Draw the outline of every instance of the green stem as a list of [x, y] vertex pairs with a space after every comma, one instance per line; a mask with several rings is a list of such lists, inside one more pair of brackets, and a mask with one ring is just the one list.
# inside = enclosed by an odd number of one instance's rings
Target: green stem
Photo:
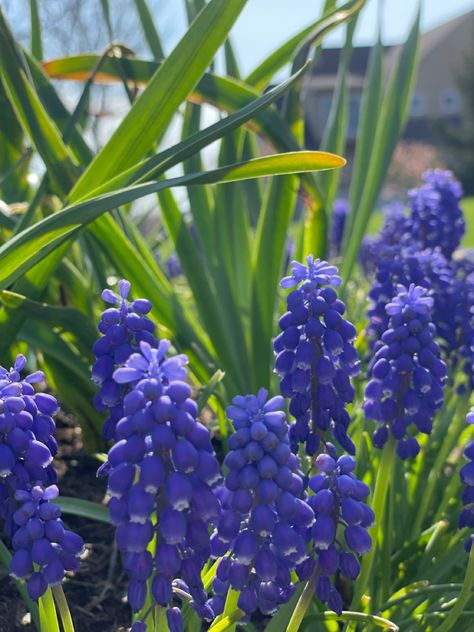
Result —
[[319, 573], [319, 569], [317, 565], [306, 585], [300, 597], [286, 629], [286, 632], [297, 632], [313, 598], [315, 591], [316, 584]]
[[46, 591], [39, 600], [39, 608], [41, 632], [60, 632], [59, 624], [52, 594], [50, 587], [48, 587]]
[[472, 595], [472, 589], [474, 582], [474, 546], [472, 546], [470, 551], [469, 560], [464, 581], [463, 586], [458, 599], [455, 605], [443, 623], [438, 627], [436, 632], [448, 632], [454, 630], [454, 625], [462, 613], [465, 606], [466, 606]]
[[244, 611], [237, 609], [225, 617], [224, 617], [216, 623], [209, 628], [208, 632], [223, 632], [234, 626], [244, 615]]
[[452, 413], [454, 419], [450, 426], [447, 434], [440, 443], [439, 448], [435, 462], [429, 473], [427, 482], [423, 490], [417, 515], [412, 529], [412, 533], [419, 533], [428, 510], [430, 502], [437, 496], [434, 492], [435, 487], [438, 482], [440, 474], [451, 451], [453, 444], [459, 435], [461, 429], [465, 423], [464, 415], [459, 414], [459, 408], [463, 409], [467, 406], [464, 398]]
[[58, 586], [53, 586], [52, 591], [55, 602], [61, 618], [63, 628], [63, 632], [74, 632], [74, 627], [73, 622], [66, 597], [65, 596], [63, 588], [61, 584], [57, 585]]
[[353, 622], [359, 622], [368, 625], [377, 627], [396, 632], [399, 630], [398, 625], [387, 619], [376, 615], [372, 615], [358, 612], [348, 611], [343, 611], [339, 616], [337, 613], [328, 611], [308, 617], [306, 621], [309, 625], [312, 623], [318, 621], [328, 621]]
[[370, 532], [372, 539], [372, 550], [362, 559], [361, 572], [356, 584], [353, 602], [353, 608], [358, 606], [370, 579], [375, 556], [377, 551], [379, 535], [381, 531], [380, 527], [384, 522], [384, 515], [388, 492], [392, 476], [396, 450], [395, 441], [391, 436], [383, 448], [380, 460], [379, 469], [377, 475], [372, 505], [373, 510], [375, 514], [375, 523]]
[[384, 603], [380, 608], [380, 612], [384, 612], [407, 600], [412, 600], [418, 597], [422, 597], [428, 594], [436, 593], [440, 593], [444, 594], [453, 592], [454, 593], [458, 592], [462, 588], [462, 584], [454, 583], [449, 583], [447, 584], [441, 584], [428, 586], [418, 589], [412, 590], [398, 597], [393, 598]]
[[154, 632], [169, 632], [166, 616], [166, 609], [162, 607], [157, 605], [154, 611]]

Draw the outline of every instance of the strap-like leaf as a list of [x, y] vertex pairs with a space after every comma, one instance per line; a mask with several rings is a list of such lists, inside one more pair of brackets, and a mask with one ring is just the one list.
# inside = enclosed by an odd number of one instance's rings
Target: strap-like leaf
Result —
[[345, 160], [337, 156], [320, 152], [296, 152], [258, 158], [252, 161], [223, 167], [212, 171], [179, 177], [168, 180], [139, 185], [76, 204], [45, 219], [17, 235], [0, 248], [0, 288], [5, 289], [8, 285], [70, 238], [75, 235], [85, 226], [109, 210], [149, 194], [156, 193], [169, 187], [204, 184], [232, 182], [243, 179], [282, 174], [308, 172], [317, 170], [341, 167], [345, 164]]
[[341, 274], [346, 284], [351, 277], [361, 241], [366, 231], [369, 218], [374, 208], [399, 137], [406, 122], [417, 69], [419, 34], [419, 11], [418, 11], [409, 35], [401, 50], [400, 55], [383, 100], [383, 104], [375, 128], [373, 150], [368, 170], [358, 176], [364, 178], [364, 188], [358, 207], [353, 209], [353, 215], [351, 230], [346, 232], [343, 249], [344, 253], [341, 269]]
[[71, 195], [72, 200], [79, 199], [108, 180], [117, 173], [126, 169], [141, 159], [165, 131], [179, 106], [195, 86], [213, 58], [217, 50], [224, 41], [231, 27], [247, 0], [212, 0], [197, 17], [176, 47], [157, 70], [143, 93], [134, 104], [117, 129], [78, 181]]

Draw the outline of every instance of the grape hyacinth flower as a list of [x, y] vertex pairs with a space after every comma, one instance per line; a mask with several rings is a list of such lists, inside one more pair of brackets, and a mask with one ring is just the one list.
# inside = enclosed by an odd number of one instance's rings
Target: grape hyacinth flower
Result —
[[[320, 453], [314, 462], [318, 472], [309, 479], [309, 487], [314, 494], [306, 500], [314, 512], [316, 520], [311, 529], [311, 544], [317, 556], [318, 576], [316, 586], [316, 595], [320, 601], [327, 602], [330, 609], [341, 615], [343, 608], [343, 601], [339, 592], [331, 582], [331, 577], [337, 573], [349, 580], [354, 580], [359, 576], [360, 566], [358, 558], [371, 550], [371, 538], [367, 530], [374, 523], [374, 512], [364, 501], [369, 494], [369, 488], [362, 482], [358, 480], [353, 472], [355, 465], [355, 459], [348, 455], [337, 456], [334, 446], [327, 444], [328, 453]], [[307, 568], [304, 562], [301, 566], [304, 572], [302, 579], [306, 578]], [[337, 536], [338, 528], [341, 536], [344, 532], [344, 542]]]
[[[116, 526], [116, 542], [124, 557], [124, 566], [129, 576], [128, 599], [133, 611], [137, 612], [143, 607], [147, 594], [147, 580], [151, 578], [151, 591], [154, 601], [161, 606], [171, 607], [173, 598], [173, 580], [178, 578], [191, 599], [191, 604], [202, 618], [213, 618], [213, 613], [205, 604], [207, 597], [201, 581], [201, 571], [210, 554], [209, 528], [220, 516], [220, 503], [213, 489], [221, 479], [220, 468], [213, 452], [209, 432], [197, 419], [198, 411], [196, 403], [191, 399], [191, 387], [185, 382], [187, 358], [183, 354], [166, 358], [170, 343], [162, 339], [155, 348], [143, 340], [136, 351], [113, 374], [112, 379], [124, 389], [123, 414], [115, 428], [115, 442], [108, 455], [108, 461], [99, 469], [99, 474], [108, 474], [109, 509], [111, 522]], [[174, 610], [168, 617], [177, 631], [183, 623]], [[149, 546], [153, 541], [157, 549], [152, 553]]]
[[[239, 591], [238, 606], [248, 615], [258, 609], [265, 614], [274, 614], [281, 604], [287, 602], [294, 592], [290, 574], [293, 569], [307, 559], [305, 531], [314, 521], [313, 511], [304, 500], [302, 475], [297, 457], [290, 450], [285, 413], [281, 410], [284, 403], [280, 396], [267, 400], [268, 392], [262, 388], [257, 395], [237, 396], [226, 412], [232, 421], [235, 432], [229, 439], [229, 451], [224, 462], [229, 471], [225, 479], [227, 497], [224, 503], [224, 510], [212, 539], [212, 551], [216, 557], [223, 556], [218, 566], [213, 586], [215, 594], [210, 604], [216, 614], [222, 612], [229, 586]], [[229, 551], [231, 556], [224, 556]]]
[[[442, 293], [437, 291], [434, 294], [434, 310], [433, 319], [437, 327], [437, 332], [441, 339], [444, 355], [454, 370], [460, 367], [467, 377], [467, 387], [472, 389], [474, 385], [474, 263], [466, 258], [450, 261], [449, 268], [451, 275], [449, 282]], [[465, 390], [466, 384], [459, 384], [460, 390]]]
[[341, 284], [337, 268], [309, 255], [306, 259], [306, 265], [295, 261], [292, 264], [292, 274], [282, 279], [280, 285], [284, 288], [296, 288], [287, 295], [287, 312], [278, 320], [282, 331], [273, 342], [276, 354], [275, 371], [280, 377], [280, 391], [283, 397], [290, 398], [290, 412], [296, 420], [290, 429], [291, 448], [296, 452], [300, 443], [305, 443], [308, 455], [316, 454], [327, 430], [331, 430], [333, 436], [347, 452], [354, 454], [354, 445], [347, 433], [350, 417], [345, 405], [353, 401], [354, 390], [350, 380], [360, 372], [360, 364], [354, 344], [356, 333], [354, 326], [344, 318], [345, 306], [333, 288]]
[[[463, 508], [459, 517], [458, 525], [459, 529], [467, 527], [472, 531], [465, 543], [465, 548], [466, 552], [470, 552], [474, 539], [474, 441], [470, 441], [466, 446], [464, 450], [464, 455], [468, 462], [460, 469], [460, 477], [461, 481], [465, 487], [462, 496]], [[467, 422], [474, 425], [474, 411], [467, 414]]]
[[53, 416], [58, 410], [57, 400], [51, 395], [35, 391], [33, 384], [44, 380], [43, 372], [38, 371], [22, 379], [20, 375], [26, 364], [26, 357], [18, 355], [11, 371], [0, 366], [0, 517], [5, 521], [5, 529], [12, 541], [13, 553], [10, 569], [13, 576], [27, 581], [28, 594], [34, 601], [42, 596], [49, 585], [58, 585], [63, 579], [66, 571], [75, 571], [79, 565], [79, 556], [83, 549], [82, 539], [76, 534], [65, 529], [59, 506], [51, 502], [58, 496], [57, 476], [52, 463], [57, 447], [53, 434], [55, 430]]
[[445, 327], [444, 323], [451, 317], [451, 309], [447, 305], [447, 298], [452, 291], [452, 275], [449, 264], [439, 249], [430, 249], [420, 252], [414, 247], [407, 247], [394, 245], [379, 250], [374, 283], [369, 293], [370, 305], [368, 311], [368, 321], [367, 332], [371, 349], [376, 351], [381, 344], [381, 336], [388, 326], [389, 316], [386, 310], [387, 305], [396, 293], [398, 284], [407, 287], [412, 283], [431, 290], [434, 298], [433, 315], [433, 321], [437, 324], [438, 335], [451, 331], [451, 326]]
[[341, 252], [342, 245], [346, 223], [349, 212], [349, 205], [347, 200], [343, 199], [337, 199], [334, 203], [331, 221], [330, 240], [330, 251], [332, 257], [339, 256]]
[[165, 264], [166, 273], [169, 279], [174, 279], [182, 274], [182, 269], [179, 258], [176, 253], [171, 253], [169, 257], [166, 259]]
[[385, 444], [390, 434], [397, 440], [397, 451], [401, 459], [417, 456], [419, 449], [418, 439], [408, 433], [410, 426], [414, 426], [419, 432], [430, 434], [435, 413], [443, 404], [443, 386], [446, 376], [446, 365], [440, 358], [440, 350], [435, 338], [436, 329], [430, 318], [434, 300], [428, 296], [425, 288], [411, 284], [408, 289], [402, 285], [398, 286], [397, 293], [386, 307], [389, 319], [387, 328], [381, 336], [381, 345], [376, 351], [369, 367], [370, 378], [365, 391], [364, 410], [367, 418], [374, 420], [381, 425], [374, 433], [373, 438], [375, 446], [380, 448]]
[[462, 210], [459, 203], [462, 197], [462, 188], [460, 184], [453, 176], [452, 172], [438, 169], [426, 171], [423, 177], [424, 185], [410, 192], [411, 213], [407, 223], [407, 230], [412, 240], [418, 242], [422, 248], [432, 248], [438, 246], [447, 259], [451, 259], [453, 253], [459, 245], [465, 231], [465, 223]]
[[102, 313], [98, 328], [102, 335], [95, 343], [93, 349], [96, 359], [92, 369], [92, 381], [100, 387], [94, 399], [94, 404], [99, 412], [108, 412], [109, 416], [105, 421], [103, 432], [105, 439], [113, 439], [117, 422], [123, 415], [123, 402], [124, 388], [113, 379], [113, 372], [126, 361], [132, 353], [138, 350], [139, 343], [143, 341], [153, 346], [157, 346], [157, 341], [154, 335], [155, 325], [147, 316], [151, 309], [151, 302], [146, 299], [127, 300], [130, 290], [130, 283], [124, 279], [118, 282], [119, 295], [106, 288], [102, 293], [103, 301], [113, 306], [108, 308]]
[[406, 229], [407, 221], [407, 217], [402, 203], [398, 202], [393, 202], [383, 207], [384, 220], [378, 236], [368, 235], [362, 241], [359, 258], [364, 273], [368, 276], [375, 273], [380, 258], [384, 256], [390, 256], [391, 247], [407, 243]]

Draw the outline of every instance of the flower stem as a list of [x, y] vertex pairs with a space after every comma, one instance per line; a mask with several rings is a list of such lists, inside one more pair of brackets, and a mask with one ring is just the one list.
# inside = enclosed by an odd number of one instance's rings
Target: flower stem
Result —
[[472, 596], [472, 589], [474, 582], [474, 546], [472, 546], [470, 552], [469, 559], [463, 586], [458, 599], [456, 603], [443, 623], [437, 628], [436, 632], [448, 632], [454, 630], [454, 625], [462, 613], [465, 606]]
[[424, 487], [415, 521], [412, 529], [412, 533], [417, 533], [421, 532], [424, 520], [428, 511], [430, 502], [437, 496], [433, 492], [439, 480], [440, 474], [452, 449], [453, 444], [459, 435], [462, 428], [465, 424], [464, 414], [460, 414], [460, 409], [463, 413], [468, 405], [464, 397], [459, 404], [453, 408], [447, 410], [446, 415], [455, 419], [450, 423], [447, 434], [440, 443], [435, 462], [430, 470], [425, 488]]
[[73, 622], [67, 600], [65, 596], [63, 588], [61, 584], [52, 587], [52, 591], [55, 603], [59, 612], [64, 632], [74, 632], [74, 627]]
[[39, 608], [41, 632], [59, 632], [60, 629], [55, 606], [51, 590], [49, 586], [46, 591], [39, 600]]
[[300, 597], [286, 629], [286, 632], [297, 632], [315, 593], [316, 582], [319, 574], [319, 569], [317, 565], [306, 585]]
[[238, 622], [244, 615], [244, 611], [237, 609], [228, 615], [227, 615], [220, 620], [214, 624], [209, 628], [208, 632], [223, 632], [234, 626], [236, 622]]
[[372, 507], [375, 514], [375, 523], [371, 529], [370, 533], [373, 542], [371, 551], [365, 555], [362, 561], [360, 575], [356, 583], [353, 601], [353, 607], [358, 608], [361, 598], [368, 585], [370, 579], [375, 556], [377, 549], [379, 536], [381, 532], [381, 527], [384, 522], [384, 515], [389, 488], [392, 477], [395, 457], [395, 440], [391, 436], [383, 448], [380, 460], [379, 468], [376, 479]]
[[155, 632], [168, 632], [169, 629], [167, 624], [166, 615], [166, 608], [156, 605], [154, 611], [154, 628]]

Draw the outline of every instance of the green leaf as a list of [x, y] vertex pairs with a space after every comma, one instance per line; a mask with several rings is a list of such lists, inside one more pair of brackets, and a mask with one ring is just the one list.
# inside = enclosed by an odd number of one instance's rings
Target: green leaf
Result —
[[40, 320], [52, 326], [58, 327], [64, 332], [71, 332], [75, 338], [80, 344], [84, 352], [90, 351], [97, 337], [96, 330], [89, 317], [77, 309], [72, 307], [64, 307], [54, 306], [31, 300], [24, 296], [10, 291], [5, 290], [0, 293], [0, 302], [9, 308], [24, 312], [30, 318]]
[[268, 386], [270, 378], [272, 352], [270, 343], [273, 333], [273, 324], [274, 308], [276, 303], [278, 280], [281, 275], [289, 224], [293, 215], [297, 198], [298, 180], [293, 177], [284, 177], [277, 180], [267, 189], [260, 215], [253, 247], [253, 278], [251, 314], [254, 384], [261, 386]]
[[351, 0], [328, 14], [317, 20], [302, 30], [282, 45], [270, 55], [256, 68], [247, 76], [246, 81], [249, 84], [258, 89], [263, 89], [277, 72], [292, 60], [293, 56], [297, 53], [299, 49], [309, 42], [314, 45], [321, 41], [324, 36], [349, 18], [362, 8], [366, 0]]
[[[225, 111], [234, 112], [244, 107], [261, 95], [258, 91], [241, 81], [227, 77], [223, 77], [209, 73], [205, 73], [188, 97], [194, 103], [207, 103]], [[277, 149], [293, 151], [300, 147], [284, 120], [275, 109], [267, 109], [254, 118], [248, 126], [266, 137]], [[44, 69], [50, 77], [57, 79], [86, 80], [91, 70], [97, 62], [98, 56], [88, 54], [56, 59], [43, 64]], [[146, 85], [158, 67], [156, 62], [135, 59], [123, 58], [122, 65], [124, 72], [130, 81], [134, 81], [138, 85]], [[95, 81], [107, 83], [122, 80], [110, 59], [106, 59], [101, 70], [95, 77]]]
[[153, 18], [148, 6], [146, 0], [135, 0], [135, 4], [139, 17], [141, 26], [149, 48], [155, 59], [156, 60], [164, 58], [164, 54], [160, 38], [153, 20]]
[[48, 116], [26, 76], [26, 70], [19, 50], [5, 21], [3, 14], [0, 9], [0, 70], [3, 83], [13, 108], [20, 123], [32, 140], [50, 172], [50, 177], [55, 183], [59, 192], [67, 193], [77, 174], [72, 155], [62, 141], [59, 131], [55, 125]]
[[40, 20], [39, 15], [39, 8], [37, 0], [29, 0], [30, 8], [30, 30], [31, 52], [34, 57], [40, 61], [43, 57], [43, 51]]
[[413, 90], [417, 66], [419, 42], [419, 23], [420, 15], [418, 11], [407, 40], [403, 46], [396, 66], [388, 86], [374, 132], [375, 136], [373, 150], [368, 168], [364, 173], [365, 183], [359, 206], [353, 209], [352, 229], [346, 232], [343, 247], [344, 256], [341, 268], [341, 275], [346, 285], [352, 275], [359, 247], [366, 230], [368, 221], [374, 208], [398, 140], [407, 119], [411, 95]]
[[[198, 131], [200, 116], [199, 109], [193, 109], [188, 115], [183, 132], [194, 132], [179, 143], [136, 165], [125, 172], [118, 175], [101, 188], [100, 192], [128, 184], [132, 184], [162, 175], [167, 170], [184, 160], [189, 160], [184, 165], [184, 172], [190, 174], [189, 167], [193, 166], [195, 171], [202, 171], [202, 164], [196, 156], [198, 151], [255, 117], [267, 107], [275, 101], [302, 76], [309, 65], [305, 65], [285, 81], [263, 95], [250, 102], [233, 114], [202, 130]], [[212, 239], [210, 218], [211, 210], [211, 201], [208, 197], [210, 192], [203, 191], [207, 198], [203, 198], [203, 194], [191, 193], [191, 203], [196, 215], [198, 229], [206, 240]]]
[[[49, 79], [45, 74], [34, 58], [26, 52], [24, 52], [29, 74], [39, 98], [50, 119], [54, 121], [63, 136], [63, 141], [68, 145], [76, 160], [80, 164], [85, 166], [93, 158], [93, 153], [78, 130], [74, 121], [74, 115], [79, 112], [79, 106], [81, 101], [88, 92], [90, 83], [95, 77], [94, 73], [99, 71], [104, 61], [103, 56], [98, 56], [96, 66], [92, 68], [90, 73], [86, 80], [83, 92], [72, 116], [61, 101]], [[104, 58], [110, 60], [109, 53]]]
[[99, 0], [102, 8], [102, 12], [106, 23], [109, 39], [111, 42], [114, 38], [110, 12], [110, 8], [108, 0]]
[[207, 172], [183, 176], [164, 181], [138, 185], [110, 194], [106, 194], [90, 200], [70, 206], [62, 211], [46, 218], [18, 234], [0, 248], [0, 289], [4, 289], [12, 282], [67, 240], [76, 235], [85, 226], [109, 210], [149, 194], [156, 193], [167, 188], [180, 186], [231, 182], [243, 179], [282, 174], [308, 172], [317, 170], [341, 167], [346, 163], [343, 158], [322, 152], [312, 152], [306, 151], [266, 156], [244, 163], [238, 163]]
[[[163, 134], [179, 106], [195, 86], [206, 69], [245, 4], [247, 0], [235, 0], [230, 3], [225, 0], [212, 0], [197, 17], [176, 47], [157, 70], [145, 90], [132, 107], [110, 139], [82, 175], [70, 195], [71, 200], [79, 199], [108, 180], [118, 172], [125, 170], [143, 157], [151, 147]], [[199, 55], [194, 53], [199, 49]]]
[[[359, 140], [356, 144], [353, 170], [350, 187], [349, 202], [351, 208], [356, 209], [359, 205], [374, 147], [375, 136], [374, 131], [374, 121], [377, 121], [382, 101], [383, 71], [383, 46], [380, 33], [377, 42], [370, 54], [366, 80], [363, 91], [357, 136]], [[351, 233], [352, 221], [355, 213], [351, 213], [348, 218], [347, 231]]]
[[59, 496], [54, 502], [59, 506], [64, 514], [68, 514], [90, 519], [99, 522], [110, 524], [108, 510], [105, 506], [98, 504], [98, 503], [73, 497], [63, 496]]
[[[346, 145], [349, 90], [347, 83], [347, 76], [352, 53], [352, 41], [357, 22], [357, 16], [348, 23], [346, 31], [346, 40], [343, 48], [339, 65], [336, 85], [333, 96], [329, 116], [320, 145], [321, 149], [335, 153], [344, 154]], [[318, 179], [325, 198], [326, 210], [330, 214], [338, 187], [340, 178], [340, 173], [334, 173], [321, 174]]]
[[60, 632], [59, 622], [51, 590], [49, 585], [46, 591], [39, 599], [39, 605], [40, 627], [41, 631], [56, 632]]
[[317, 615], [313, 615], [306, 618], [301, 629], [308, 632], [314, 629], [314, 625], [319, 621], [328, 621], [357, 622], [367, 626], [371, 625], [376, 627], [395, 632], [398, 632], [399, 628], [395, 623], [387, 619], [377, 616], [358, 612], [348, 611], [343, 611], [340, 616], [334, 612], [325, 612]]

